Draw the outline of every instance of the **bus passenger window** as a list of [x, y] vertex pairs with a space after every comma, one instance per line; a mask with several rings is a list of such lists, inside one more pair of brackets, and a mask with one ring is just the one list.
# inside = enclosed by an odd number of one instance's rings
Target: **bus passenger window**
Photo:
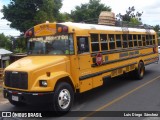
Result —
[[78, 54], [81, 54], [85, 52], [89, 52], [89, 46], [88, 37], [77, 37], [77, 42], [78, 50]]
[[141, 35], [138, 35], [138, 46], [142, 46], [142, 39]]
[[150, 43], [149, 35], [146, 35], [146, 45], [149, 45]]
[[149, 35], [150, 45], [153, 45], [152, 39], [152, 35]]
[[121, 37], [121, 35], [116, 35], [116, 40], [117, 48], [122, 48]]
[[157, 44], [155, 42], [155, 35], [152, 36], [153, 45]]
[[133, 39], [134, 47], [138, 46], [137, 45], [137, 35], [133, 35]]
[[101, 49], [103, 51], [104, 50], [108, 50], [108, 46], [107, 35], [105, 34], [100, 34]]
[[143, 46], [146, 46], [146, 36], [144, 35], [142, 35]]
[[109, 34], [109, 42], [110, 50], [113, 49], [115, 49], [115, 42], [114, 35], [113, 34]]
[[123, 36], [122, 34], [123, 42], [123, 48], [128, 48], [128, 43], [127, 36], [129, 35], [125, 34]]
[[91, 34], [91, 42], [92, 52], [97, 51], [101, 50], [100, 49], [99, 45], [99, 41], [98, 34]]
[[128, 35], [129, 45], [129, 47], [133, 47], [132, 35]]

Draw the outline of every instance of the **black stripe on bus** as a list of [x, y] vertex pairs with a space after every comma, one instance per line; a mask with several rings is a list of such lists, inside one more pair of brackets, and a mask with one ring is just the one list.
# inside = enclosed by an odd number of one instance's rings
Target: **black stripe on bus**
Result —
[[147, 56], [153, 54], [154, 54], [154, 52], [150, 52], [152, 53], [141, 54], [141, 56]]
[[117, 49], [109, 51], [97, 52], [91, 53], [91, 57], [93, 57], [97, 55], [97, 53], [101, 53], [103, 55], [110, 54], [123, 52], [127, 52], [135, 50], [138, 50], [150, 48], [156, 47], [152, 45], [149, 46], [142, 47], [134, 48], [129, 48], [125, 49], [127, 48], [123, 49]]
[[[119, 62], [125, 60], [127, 60], [140, 57], [143, 56], [147, 56], [153, 54], [155, 52], [150, 52], [152, 53], [143, 54], [134, 56], [126, 57], [128, 58], [123, 58], [115, 60], [107, 61], [108, 62], [103, 62], [102, 65], [111, 64], [112, 63]], [[91, 67], [95, 67], [99, 66], [95, 63], [96, 64], [92, 64]]]
[[143, 60], [146, 61], [150, 61], [150, 60], [158, 58], [159, 57], [153, 57], [151, 58]]
[[149, 65], [153, 63], [158, 63], [159, 59], [159, 57], [155, 57], [147, 59], [143, 60], [146, 62], [146, 61], [155, 60], [150, 62], [145, 63], [145, 67], [147, 65]]
[[110, 72], [114, 70], [126, 67], [132, 65], [137, 64], [137, 62], [136, 62], [122, 66], [114, 68], [113, 68], [106, 70], [94, 73], [86, 75], [79, 77], [79, 80], [82, 80], [90, 78], [101, 75], [105, 73]]
[[146, 66], [154, 63], [158, 63], [158, 59], [157, 61], [149, 62], [144, 65]]

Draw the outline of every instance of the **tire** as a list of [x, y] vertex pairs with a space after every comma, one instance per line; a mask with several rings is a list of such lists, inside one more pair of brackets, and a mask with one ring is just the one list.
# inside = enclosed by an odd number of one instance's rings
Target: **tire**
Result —
[[70, 84], [65, 82], [62, 82], [60, 83], [56, 86], [53, 98], [52, 102], [53, 101], [51, 109], [52, 110], [57, 114], [60, 115], [67, 113], [69, 111], [70, 111], [71, 108], [73, 104], [74, 100], [74, 93], [72, 88]]
[[13, 105], [17, 107], [21, 107], [27, 105], [25, 103], [19, 102], [14, 101], [9, 99], [9, 102]]
[[144, 63], [143, 62], [139, 62], [138, 67], [135, 71], [135, 75], [136, 79], [140, 80], [143, 79], [145, 71]]

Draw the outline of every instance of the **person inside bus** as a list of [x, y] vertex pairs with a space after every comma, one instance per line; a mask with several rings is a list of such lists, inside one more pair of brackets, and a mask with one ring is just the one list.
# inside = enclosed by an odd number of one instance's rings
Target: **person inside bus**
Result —
[[78, 42], [77, 40], [78, 44], [78, 53], [81, 54], [85, 52], [89, 52], [89, 48], [88, 39], [87, 37], [82, 37], [78, 38]]

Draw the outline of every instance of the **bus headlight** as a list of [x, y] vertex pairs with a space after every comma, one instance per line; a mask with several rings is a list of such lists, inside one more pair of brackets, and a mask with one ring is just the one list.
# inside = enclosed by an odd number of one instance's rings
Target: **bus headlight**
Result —
[[48, 84], [46, 80], [40, 80], [39, 83], [40, 86], [43, 87], [47, 87]]

